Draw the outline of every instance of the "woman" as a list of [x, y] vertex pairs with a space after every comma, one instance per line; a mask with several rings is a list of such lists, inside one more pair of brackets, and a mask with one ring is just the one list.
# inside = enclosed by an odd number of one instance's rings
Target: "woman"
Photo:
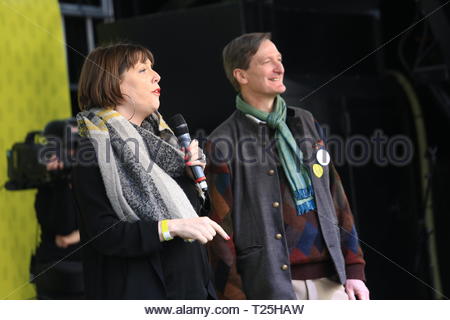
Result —
[[161, 78], [153, 69], [154, 59], [150, 51], [138, 45], [118, 44], [110, 46], [97, 48], [88, 55], [81, 71], [78, 95], [81, 112], [77, 117], [80, 135], [84, 137], [80, 143], [78, 158], [79, 164], [73, 174], [73, 187], [77, 206], [80, 213], [80, 229], [83, 251], [86, 293], [87, 298], [104, 299], [206, 299], [215, 297], [214, 289], [210, 281], [210, 272], [205, 249], [202, 245], [213, 239], [217, 232], [226, 239], [230, 239], [220, 226], [208, 218], [198, 216], [201, 204], [193, 179], [187, 176], [191, 165], [204, 165], [197, 141], [192, 142], [187, 153], [181, 151], [177, 140], [158, 112], [160, 91], [159, 82]]

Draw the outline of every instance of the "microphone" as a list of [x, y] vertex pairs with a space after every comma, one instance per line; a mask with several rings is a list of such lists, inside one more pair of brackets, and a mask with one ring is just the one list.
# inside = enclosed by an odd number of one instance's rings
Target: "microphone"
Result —
[[[186, 122], [184, 118], [181, 114], [175, 114], [168, 122], [170, 127], [174, 132], [183, 148], [187, 148], [191, 142], [191, 138], [190, 136], [188, 127]], [[193, 174], [195, 178], [195, 182], [199, 184], [201, 189], [206, 192], [208, 188], [205, 175], [201, 166], [197, 165], [191, 167]]]

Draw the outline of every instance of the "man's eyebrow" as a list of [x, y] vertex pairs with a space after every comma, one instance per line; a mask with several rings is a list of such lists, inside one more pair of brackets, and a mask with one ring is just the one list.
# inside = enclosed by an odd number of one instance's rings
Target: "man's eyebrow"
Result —
[[[264, 56], [260, 57], [260, 61], [264, 61], [268, 59], [270, 59], [274, 56], [270, 55], [266, 55], [268, 56]], [[277, 56], [275, 57], [281, 57], [282, 59], [282, 55], [283, 54], [279, 53], [275, 55]]]

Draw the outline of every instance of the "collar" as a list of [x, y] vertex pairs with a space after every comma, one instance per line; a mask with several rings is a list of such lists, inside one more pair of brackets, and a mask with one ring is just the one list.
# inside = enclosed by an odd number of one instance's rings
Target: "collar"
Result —
[[264, 124], [265, 126], [266, 122], [267, 121], [263, 121], [257, 118], [252, 115], [248, 114], [245, 114], [246, 117], [258, 124]]
[[[268, 123], [265, 121], [263, 121], [257, 118], [252, 115], [248, 114], [244, 114], [245, 116], [254, 122], [258, 124], [262, 124], [264, 125]], [[289, 106], [287, 106], [287, 117], [290, 117], [295, 116], [295, 111]]]

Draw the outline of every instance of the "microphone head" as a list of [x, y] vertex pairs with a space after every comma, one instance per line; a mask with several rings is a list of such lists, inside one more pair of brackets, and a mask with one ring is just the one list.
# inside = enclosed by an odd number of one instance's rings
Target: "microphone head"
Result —
[[173, 130], [176, 136], [179, 136], [188, 133], [189, 131], [187, 124], [184, 118], [181, 114], [176, 114], [168, 120], [169, 127]]

